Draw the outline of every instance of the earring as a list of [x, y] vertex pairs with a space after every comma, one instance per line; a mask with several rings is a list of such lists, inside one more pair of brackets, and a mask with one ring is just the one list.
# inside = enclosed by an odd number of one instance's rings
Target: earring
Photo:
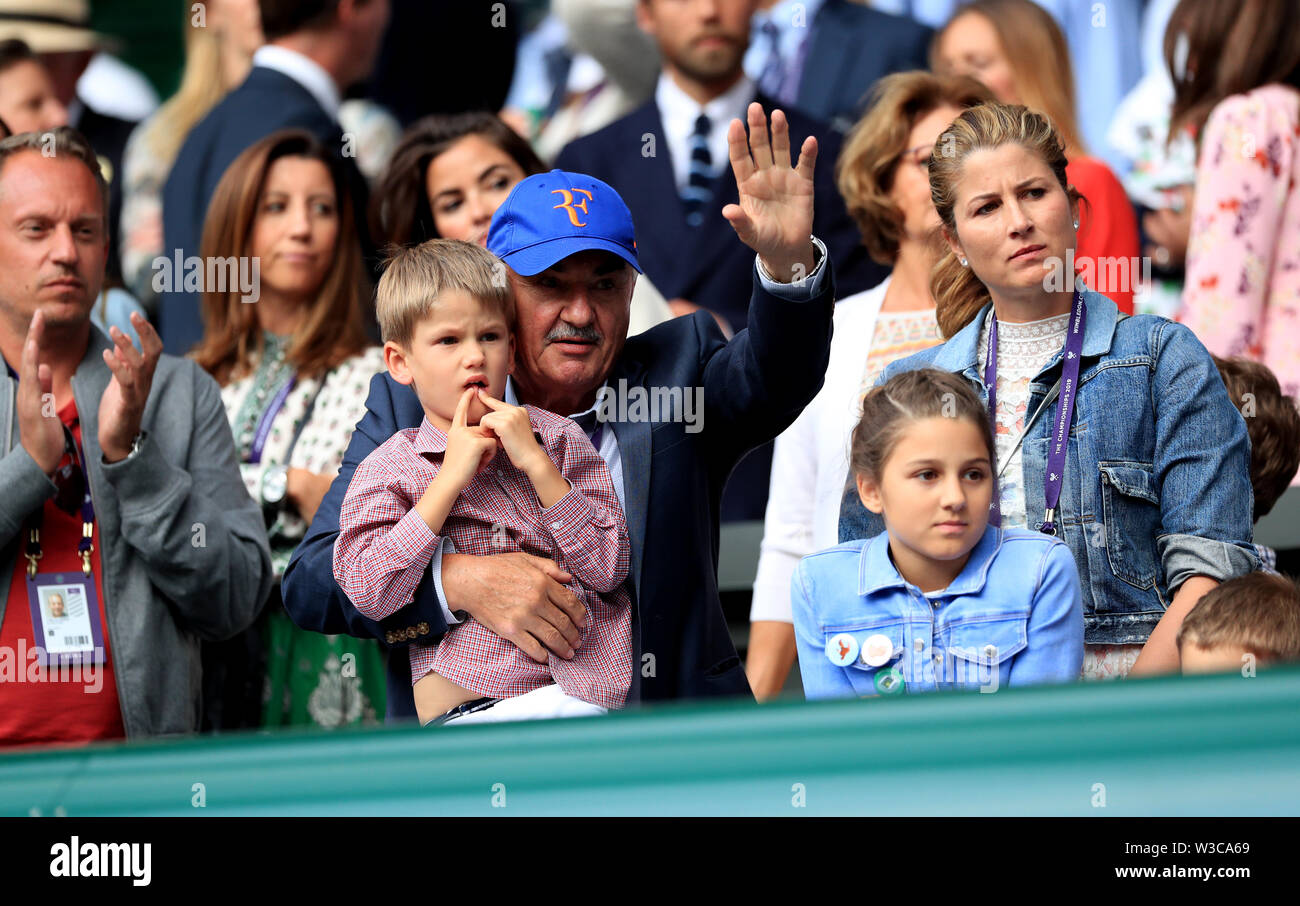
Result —
[[967, 259], [963, 257], [959, 259], [960, 263], [962, 267], [966, 267], [967, 265]]
[[1079, 221], [1075, 220], [1073, 224], [1074, 228], [1074, 229], [1078, 230], [1079, 226]]

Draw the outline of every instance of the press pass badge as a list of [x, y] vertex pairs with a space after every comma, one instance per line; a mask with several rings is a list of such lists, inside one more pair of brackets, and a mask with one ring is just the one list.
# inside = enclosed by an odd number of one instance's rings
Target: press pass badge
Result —
[[40, 574], [27, 578], [28, 599], [38, 660], [44, 666], [71, 664], [99, 664], [104, 662], [104, 637], [94, 580], [79, 573]]

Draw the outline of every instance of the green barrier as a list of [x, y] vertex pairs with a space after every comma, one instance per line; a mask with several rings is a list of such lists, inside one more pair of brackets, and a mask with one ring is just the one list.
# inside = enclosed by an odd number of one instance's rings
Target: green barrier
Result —
[[599, 718], [423, 729], [416, 727], [233, 735], [0, 755], [0, 813], [11, 815], [791, 815], [1300, 815], [1300, 669], [1243, 677], [1236, 675], [1151, 680], [835, 702], [664, 706]]

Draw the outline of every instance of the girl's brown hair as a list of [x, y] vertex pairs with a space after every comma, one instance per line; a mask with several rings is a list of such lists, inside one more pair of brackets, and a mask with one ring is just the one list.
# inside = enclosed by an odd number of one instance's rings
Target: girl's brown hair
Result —
[[[1175, 86], [1169, 134], [1171, 138], [1186, 126], [1198, 132], [1215, 106], [1225, 98], [1271, 83], [1288, 84], [1300, 90], [1300, 5], [1294, 0], [1182, 0], [1171, 15], [1164, 41], [1165, 59]], [[1186, 64], [1179, 66], [1180, 45], [1186, 36]]]
[[[364, 273], [349, 191], [339, 160], [309, 133], [299, 130], [286, 130], [272, 134], [249, 147], [233, 161], [220, 180], [208, 209], [201, 243], [202, 259], [206, 263], [218, 258], [251, 258], [249, 245], [267, 175], [276, 160], [293, 157], [319, 161], [329, 170], [336, 198], [338, 233], [332, 262], [303, 322], [286, 353], [288, 362], [303, 376], [319, 376], [369, 345], [363, 326]], [[249, 373], [263, 348], [263, 336], [255, 305], [242, 302], [240, 287], [228, 285], [226, 292], [207, 291], [201, 296], [205, 335], [192, 354], [201, 366], [223, 386]]]
[[947, 106], [965, 109], [994, 99], [991, 94], [978, 80], [963, 76], [941, 76], [921, 71], [889, 74], [878, 81], [873, 89], [867, 113], [851, 131], [836, 163], [837, 186], [872, 258], [881, 264], [891, 265], [897, 257], [902, 236], [904, 216], [888, 195], [915, 124], [934, 110]]
[[546, 172], [547, 168], [528, 143], [494, 114], [485, 112], [427, 116], [412, 125], [395, 149], [371, 201], [369, 213], [372, 234], [381, 245], [411, 245], [439, 237], [428, 196], [426, 179], [429, 163], [462, 139], [473, 134], [483, 138], [511, 157], [526, 176]]
[[[948, 24], [969, 13], [978, 13], [989, 22], [998, 36], [1001, 48], [1015, 77], [1016, 91], [1022, 104], [1047, 115], [1063, 139], [1065, 146], [1083, 153], [1085, 149], [1077, 119], [1072, 68], [1066, 37], [1049, 12], [1031, 0], [975, 0], [959, 7]], [[937, 69], [937, 52], [945, 27], [935, 34], [931, 47], [931, 67]]]
[[850, 449], [850, 469], [854, 476], [864, 475], [878, 482], [885, 464], [908, 424], [925, 418], [944, 417], [967, 419], [977, 425], [987, 448], [991, 466], [996, 460], [994, 443], [987, 413], [971, 385], [960, 375], [932, 368], [923, 368], [900, 373], [868, 392], [863, 400], [861, 418], [852, 435]]
[[[1082, 197], [1067, 181], [1064, 145], [1058, 133], [1046, 117], [1020, 105], [985, 104], [965, 111], [939, 136], [929, 170], [931, 196], [945, 229], [953, 236], [957, 236], [955, 217], [956, 193], [966, 159], [974, 151], [997, 148], [1014, 142], [1037, 156], [1049, 167], [1067, 197], [1076, 202]], [[936, 316], [943, 335], [950, 338], [973, 320], [991, 298], [987, 289], [971, 268], [962, 265], [949, 247], [931, 273], [931, 291], [936, 301]]]

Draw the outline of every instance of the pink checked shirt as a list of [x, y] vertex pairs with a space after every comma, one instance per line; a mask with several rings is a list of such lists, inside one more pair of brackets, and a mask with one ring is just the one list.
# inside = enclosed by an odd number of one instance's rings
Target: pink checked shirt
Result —
[[[576, 579], [571, 587], [587, 607], [588, 624], [572, 660], [552, 656], [541, 665], [473, 619], [452, 627], [437, 645], [412, 644], [410, 654], [413, 684], [431, 670], [480, 695], [506, 699], [556, 682], [565, 693], [607, 708], [622, 708], [632, 679], [631, 605], [624, 583], [629, 569], [630, 549], [625, 520], [608, 469], [580, 427], [567, 418], [526, 405], [535, 436], [572, 488], [554, 506], [543, 508], [528, 477], [502, 451], [463, 489], [442, 528], [459, 553], [485, 555], [522, 551], [551, 559]], [[413, 508], [439, 470], [447, 436], [425, 418], [419, 429], [402, 429], [365, 458], [354, 474], [343, 503], [333, 562], [335, 578], [358, 610], [372, 620], [383, 619], [409, 603], [441, 540]]]

